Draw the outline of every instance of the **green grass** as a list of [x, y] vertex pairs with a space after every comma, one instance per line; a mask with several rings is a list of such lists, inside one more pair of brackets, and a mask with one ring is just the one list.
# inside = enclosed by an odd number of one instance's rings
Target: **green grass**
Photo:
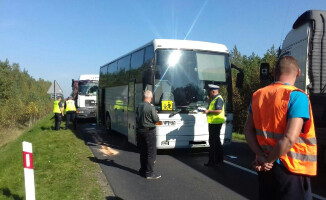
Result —
[[36, 199], [59, 199], [105, 199], [105, 192], [99, 181], [100, 171], [99, 165], [93, 162], [88, 159], [93, 156], [89, 148], [84, 144], [83, 140], [79, 138], [70, 130], [66, 130], [56, 131], [52, 130], [54, 122], [51, 114], [42, 120], [31, 129], [27, 131], [18, 138], [0, 148], [0, 199], [25, 199], [24, 179], [22, 153], [22, 141], [32, 142], [33, 148], [34, 170], [35, 181]]
[[234, 132], [232, 134], [232, 140], [234, 140], [240, 142], [245, 142], [246, 143], [245, 135], [243, 134], [238, 133]]

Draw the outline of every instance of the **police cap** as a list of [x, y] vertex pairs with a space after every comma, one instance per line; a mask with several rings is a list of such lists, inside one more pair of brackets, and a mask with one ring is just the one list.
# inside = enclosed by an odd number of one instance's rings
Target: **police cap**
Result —
[[208, 89], [211, 90], [218, 90], [219, 88], [219, 86], [217, 85], [212, 84], [208, 84]]

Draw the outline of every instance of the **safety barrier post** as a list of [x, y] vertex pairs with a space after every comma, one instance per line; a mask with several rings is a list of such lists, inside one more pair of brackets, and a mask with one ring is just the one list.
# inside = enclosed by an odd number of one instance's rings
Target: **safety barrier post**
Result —
[[34, 176], [33, 159], [32, 148], [32, 144], [24, 141], [23, 144], [23, 151], [24, 169], [25, 187], [26, 200], [35, 200], [35, 193]]

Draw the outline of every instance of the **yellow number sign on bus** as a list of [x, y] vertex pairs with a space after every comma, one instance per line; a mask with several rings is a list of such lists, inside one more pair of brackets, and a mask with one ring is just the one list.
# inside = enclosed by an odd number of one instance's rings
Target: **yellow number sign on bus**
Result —
[[167, 100], [163, 101], [162, 102], [162, 110], [172, 110], [173, 106], [173, 101]]

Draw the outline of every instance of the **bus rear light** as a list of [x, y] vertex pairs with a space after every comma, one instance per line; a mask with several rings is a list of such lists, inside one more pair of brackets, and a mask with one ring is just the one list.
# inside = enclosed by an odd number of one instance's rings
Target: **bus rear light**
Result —
[[162, 121], [159, 121], [154, 124], [156, 125], [162, 125], [163, 124]]

